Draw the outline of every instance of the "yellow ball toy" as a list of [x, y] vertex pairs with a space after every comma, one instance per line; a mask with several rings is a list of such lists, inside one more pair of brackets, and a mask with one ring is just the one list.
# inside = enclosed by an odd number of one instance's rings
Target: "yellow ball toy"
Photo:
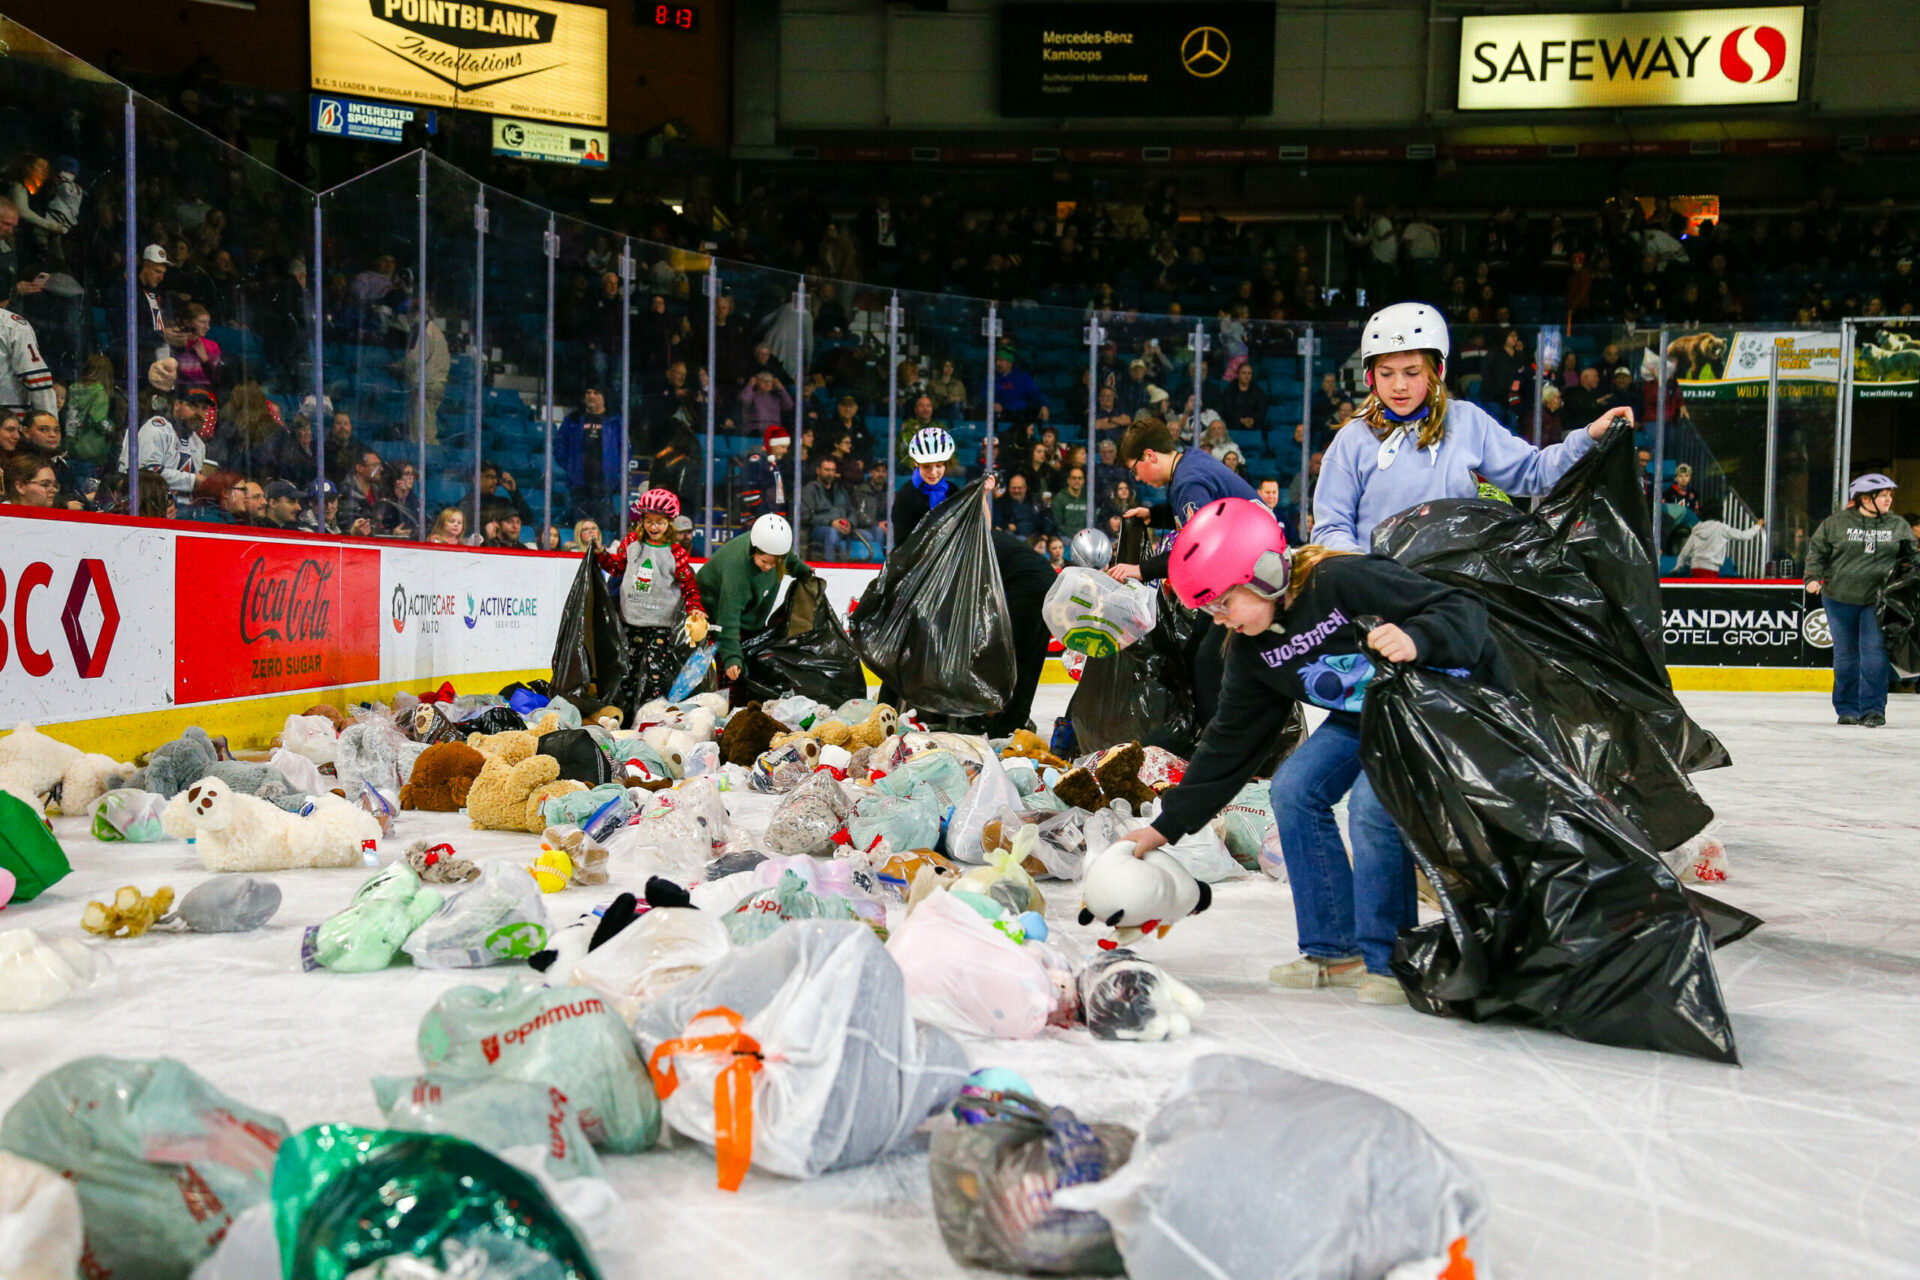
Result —
[[554, 893], [567, 888], [573, 876], [573, 861], [563, 850], [543, 846], [543, 850], [529, 869], [530, 873], [545, 893]]

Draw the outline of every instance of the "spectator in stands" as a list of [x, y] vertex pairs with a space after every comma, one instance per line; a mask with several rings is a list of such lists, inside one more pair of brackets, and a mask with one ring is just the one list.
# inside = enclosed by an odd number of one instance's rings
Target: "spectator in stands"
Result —
[[[245, 475], [271, 474], [281, 448], [280, 439], [284, 432], [277, 407], [258, 382], [246, 381], [234, 387], [219, 407], [217, 427], [208, 441], [208, 458], [217, 464]], [[208, 438], [203, 425], [201, 436]]]
[[374, 258], [371, 265], [353, 278], [350, 296], [353, 303], [364, 313], [384, 303], [395, 285], [397, 264], [394, 254], [382, 252]]
[[1050, 506], [1054, 532], [1070, 534], [1088, 526], [1090, 499], [1087, 490], [1087, 477], [1084, 465], [1072, 465], [1066, 471], [1064, 484], [1054, 496]]
[[[643, 369], [663, 369], [679, 360], [691, 337], [691, 321], [686, 315], [675, 316], [669, 309], [667, 299], [659, 294], [653, 294], [644, 310], [633, 325], [631, 335], [633, 358], [636, 367]], [[618, 350], [616, 344], [608, 350]]]
[[461, 545], [464, 539], [465, 527], [465, 515], [459, 508], [450, 506], [441, 508], [437, 515], [431, 531], [426, 541], [438, 545]]
[[312, 422], [305, 414], [299, 414], [274, 438], [271, 447], [271, 473], [292, 483], [303, 491], [310, 487], [316, 475], [316, 466]]
[[1038, 504], [1051, 501], [1051, 495], [1063, 487], [1062, 472], [1054, 451], [1042, 440], [1031, 443], [1027, 449], [1024, 462], [1016, 472], [1026, 478], [1028, 490]]
[[1230, 436], [1228, 424], [1219, 413], [1207, 408], [1200, 415], [1201, 430], [1200, 447], [1217, 459], [1224, 461], [1228, 454], [1243, 455], [1244, 449]]
[[1113, 386], [1102, 385], [1096, 394], [1097, 409], [1095, 421], [1095, 431], [1118, 433], [1123, 431], [1131, 422], [1131, 416], [1119, 408], [1117, 391]]
[[1500, 336], [1498, 348], [1488, 354], [1484, 364], [1484, 375], [1477, 398], [1491, 410], [1493, 416], [1510, 429], [1530, 415], [1532, 396], [1532, 369], [1531, 356], [1519, 331], [1509, 328]]
[[211, 391], [221, 383], [222, 355], [219, 344], [207, 336], [211, 327], [211, 314], [206, 306], [194, 301], [186, 306], [187, 326], [186, 340], [173, 352], [179, 363], [178, 382], [187, 387]]
[[416, 467], [412, 462], [403, 462], [395, 467], [372, 514], [372, 532], [377, 536], [394, 537], [411, 539], [415, 536], [419, 520], [414, 489], [417, 483]]
[[382, 498], [381, 482], [382, 460], [379, 454], [371, 448], [362, 448], [354, 458], [352, 468], [345, 484], [341, 502], [343, 524], [352, 525], [364, 518], [368, 521], [371, 532], [373, 515]]
[[859, 411], [860, 407], [858, 399], [851, 395], [844, 395], [836, 403], [835, 419], [825, 427], [826, 444], [830, 452], [840, 451], [843, 444], [847, 455], [857, 457], [863, 461], [872, 457], [873, 437]]
[[357, 435], [350, 411], [336, 408], [331, 417], [331, 426], [324, 443], [327, 477], [337, 485], [344, 484], [347, 476], [359, 462], [367, 447], [365, 441]]
[[761, 370], [739, 394], [735, 415], [738, 428], [744, 433], [763, 434], [772, 427], [788, 423], [793, 416], [794, 402], [787, 389], [776, 380], [771, 372]]
[[301, 528], [310, 532], [339, 534], [341, 530], [339, 524], [340, 493], [330, 481], [316, 480], [310, 490], [308, 503], [300, 521]]
[[1117, 544], [1121, 533], [1124, 513], [1137, 505], [1131, 482], [1122, 477], [1114, 486], [1109, 496], [1101, 502], [1097, 515], [1097, 522]]
[[[531, 510], [518, 490], [517, 482], [511, 473], [504, 470], [491, 460], [483, 459], [479, 475], [479, 488], [478, 501], [483, 504], [480, 508], [484, 513], [486, 501], [497, 499], [513, 506], [523, 523], [531, 520]], [[477, 495], [469, 494], [459, 503], [463, 509], [475, 507]]]
[[483, 506], [483, 546], [497, 548], [519, 548], [523, 546], [523, 526], [520, 514], [512, 505], [496, 498], [489, 506]]
[[735, 317], [735, 301], [731, 295], [723, 294], [714, 303], [714, 343], [712, 351], [707, 350], [706, 333], [701, 329], [696, 329], [693, 336], [695, 347], [701, 354], [701, 363], [710, 371], [718, 386], [732, 393], [747, 380], [748, 357], [754, 343], [747, 326]]
[[1692, 487], [1693, 469], [1689, 464], [1683, 462], [1676, 466], [1673, 479], [1663, 491], [1662, 502], [1671, 505], [1679, 505], [1698, 517], [1700, 508], [1700, 498], [1698, 492]]
[[139, 429], [137, 445], [138, 466], [144, 471], [158, 472], [174, 494], [191, 494], [205, 465], [205, 444], [198, 433], [206, 410], [211, 407], [211, 398], [203, 391], [182, 392], [173, 400], [171, 417], [157, 415], [149, 418]]
[[851, 511], [850, 518], [856, 530], [866, 531], [871, 543], [870, 559], [877, 560], [883, 558], [891, 494], [888, 487], [886, 467], [879, 464], [864, 464], [856, 459], [850, 459], [843, 468], [843, 483], [848, 494]]
[[1750, 541], [1763, 533], [1765, 520], [1757, 520], [1753, 526], [1744, 530], [1736, 529], [1724, 521], [1724, 502], [1716, 500], [1705, 505], [1703, 518], [1689, 531], [1676, 556], [1676, 571], [1691, 578], [1718, 578], [1729, 554], [1731, 540]]
[[[404, 383], [409, 420], [416, 418], [422, 406], [419, 389], [424, 381], [424, 419], [415, 432], [414, 438], [433, 444], [438, 442], [437, 427], [438, 415], [451, 369], [451, 355], [441, 322], [430, 307], [423, 307], [424, 319], [409, 318], [407, 325], [408, 340], [405, 358], [399, 362], [398, 370]], [[422, 342], [426, 348], [422, 357]]]
[[252, 523], [245, 478], [233, 472], [217, 472], [208, 478], [208, 483], [212, 484], [217, 495], [218, 508], [230, 524], [246, 525]]
[[747, 369], [747, 379], [750, 381], [761, 373], [770, 373], [781, 385], [791, 385], [793, 381], [792, 375], [767, 343], [761, 342], [753, 348], [752, 357]]
[[904, 463], [907, 457], [906, 452], [907, 443], [920, 431], [932, 427], [948, 428], [949, 424], [936, 416], [934, 399], [929, 395], [922, 394], [910, 402], [908, 414], [901, 420], [896, 452], [897, 461]]
[[1098, 461], [1094, 471], [1096, 498], [1103, 503], [1110, 498], [1116, 486], [1128, 482], [1127, 470], [1118, 463], [1117, 439], [1104, 438], [1098, 441], [1097, 450]]
[[994, 521], [997, 527], [1028, 540], [1035, 534], [1048, 532], [1047, 525], [1050, 518], [1044, 508], [1030, 498], [1028, 480], [1022, 472], [1016, 472], [1007, 479], [1005, 493], [994, 501]]
[[1589, 364], [1580, 370], [1577, 383], [1566, 391], [1564, 398], [1565, 411], [1571, 421], [1590, 421], [1603, 410], [1599, 369]]
[[1235, 372], [1234, 379], [1215, 395], [1214, 405], [1229, 430], [1238, 430], [1257, 436], [1265, 429], [1269, 399], [1266, 391], [1255, 384], [1253, 364], [1243, 362]]
[[707, 479], [700, 443], [691, 429], [679, 428], [653, 457], [649, 472], [649, 486], [670, 490], [679, 499], [682, 515], [676, 519], [690, 520], [688, 513], [706, 510]]
[[569, 544], [572, 548], [583, 552], [590, 551], [597, 555], [605, 549], [601, 527], [596, 520], [584, 519], [576, 522], [571, 530]]
[[932, 398], [938, 413], [948, 413], [958, 416], [964, 415], [967, 397], [964, 381], [958, 374], [952, 359], [943, 359], [936, 374], [928, 379], [927, 392]]
[[1154, 389], [1148, 380], [1148, 365], [1145, 360], [1136, 358], [1128, 363], [1127, 378], [1116, 388], [1116, 404], [1121, 414], [1131, 420], [1147, 410], [1150, 391]]
[[6, 456], [0, 476], [4, 481], [5, 500], [8, 504], [52, 509], [56, 504], [60, 487], [52, 466], [47, 458], [33, 450], [20, 450]]
[[543, 551], [558, 551], [562, 549], [562, 534], [560, 529], [556, 526], [550, 524], [545, 526], [536, 540], [535, 549]]
[[1244, 463], [1240, 453], [1234, 450], [1228, 450], [1220, 460], [1226, 469], [1236, 475], [1246, 479]]
[[620, 414], [609, 412], [605, 392], [596, 385], [583, 389], [581, 405], [566, 416], [555, 436], [554, 451], [556, 468], [565, 476], [574, 510], [584, 515], [607, 515], [611, 510], [607, 498], [622, 491], [624, 428]]
[[[812, 479], [803, 487], [801, 495], [801, 525], [809, 531], [811, 543], [819, 545], [826, 561], [842, 562], [846, 543], [856, 534], [851, 496], [840, 482], [837, 460], [829, 457], [821, 460]], [[870, 544], [877, 542], [871, 529], [864, 531]]]
[[992, 393], [996, 404], [996, 414], [1001, 421], [1012, 423], [1030, 423], [1047, 403], [1044, 396], [1030, 374], [1016, 366], [1016, 354], [1012, 347], [1002, 346], [998, 351], [995, 364], [996, 376]]
[[20, 442], [23, 449], [37, 451], [53, 469], [60, 486], [56, 505], [76, 509], [82, 507], [78, 491], [78, 478], [64, 447], [63, 432], [59, 419], [55, 414], [44, 412], [29, 413], [21, 431]]
[[782, 422], [765, 427], [762, 448], [749, 454], [742, 460], [739, 476], [739, 495], [744, 515], [750, 519], [763, 515], [783, 513], [788, 510], [786, 457], [792, 443], [791, 432]]
[[296, 485], [285, 479], [278, 479], [271, 482], [265, 489], [266, 507], [264, 525], [277, 530], [292, 531], [298, 528], [301, 511], [300, 490]]
[[704, 430], [708, 399], [705, 370], [700, 371], [700, 377], [690, 379], [688, 367], [684, 361], [674, 360], [665, 370], [663, 384], [643, 395], [642, 412], [647, 425], [647, 436], [641, 447], [648, 452], [658, 451], [680, 428]]
[[69, 387], [63, 422], [68, 448], [75, 462], [84, 468], [98, 468], [116, 457], [122, 432], [119, 422], [124, 418], [124, 400], [115, 384], [115, 371], [106, 354], [96, 352], [87, 356], [80, 377]]

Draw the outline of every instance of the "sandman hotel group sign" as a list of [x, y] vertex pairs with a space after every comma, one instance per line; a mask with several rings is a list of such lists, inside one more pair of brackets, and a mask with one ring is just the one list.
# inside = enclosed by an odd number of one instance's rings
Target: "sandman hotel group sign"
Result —
[[1522, 110], [1755, 105], [1798, 101], [1803, 53], [1804, 10], [1800, 5], [1757, 8], [1510, 15], [1463, 18], [1458, 79], [1458, 105], [1461, 110]]
[[605, 126], [607, 116], [606, 9], [544, 0], [310, 0], [313, 90], [586, 126]]

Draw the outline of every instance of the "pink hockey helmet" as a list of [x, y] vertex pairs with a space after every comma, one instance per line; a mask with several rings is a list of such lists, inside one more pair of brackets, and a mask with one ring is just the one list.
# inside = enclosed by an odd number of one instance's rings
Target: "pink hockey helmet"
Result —
[[1196, 511], [1176, 536], [1171, 552], [1170, 581], [1179, 599], [1190, 608], [1206, 608], [1236, 586], [1246, 585], [1268, 599], [1279, 597], [1286, 589], [1290, 567], [1285, 534], [1272, 514], [1261, 503], [1239, 498], [1221, 498]]
[[664, 515], [670, 518], [677, 517], [681, 510], [678, 498], [671, 490], [656, 487], [647, 490], [636, 497], [631, 504], [630, 513], [631, 517], [636, 519], [647, 513], [655, 513]]

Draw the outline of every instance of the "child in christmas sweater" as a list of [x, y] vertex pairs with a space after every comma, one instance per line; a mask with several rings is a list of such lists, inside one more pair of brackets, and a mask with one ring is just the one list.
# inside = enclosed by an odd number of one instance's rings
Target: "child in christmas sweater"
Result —
[[653, 488], [638, 496], [631, 511], [639, 523], [616, 546], [599, 554], [600, 567], [618, 577], [617, 591], [622, 617], [628, 630], [631, 653], [630, 687], [633, 709], [666, 693], [687, 655], [679, 642], [677, 622], [684, 603], [687, 643], [695, 647], [706, 639], [707, 621], [687, 549], [672, 536], [679, 509], [678, 498], [669, 490]]

